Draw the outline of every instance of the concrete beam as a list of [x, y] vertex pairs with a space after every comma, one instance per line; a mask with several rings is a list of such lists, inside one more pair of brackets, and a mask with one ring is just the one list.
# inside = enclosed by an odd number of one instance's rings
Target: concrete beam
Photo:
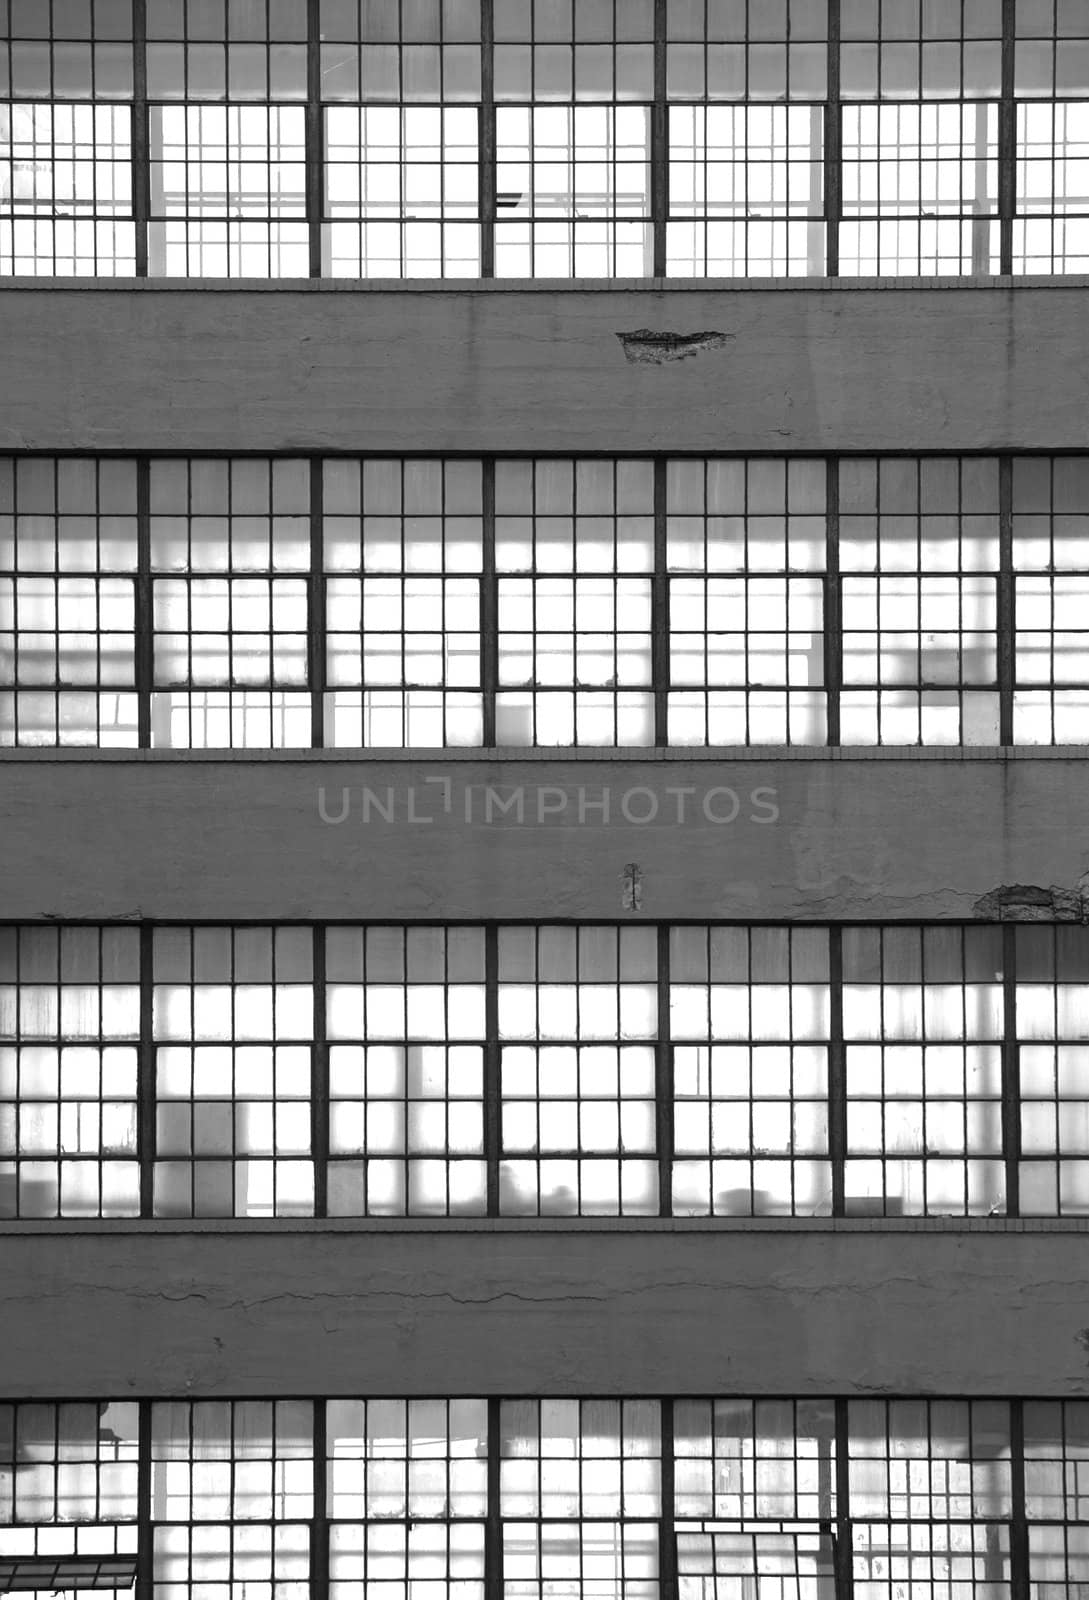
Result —
[[587, 1233], [568, 1223], [554, 1232], [512, 1227], [335, 1231], [277, 1226], [165, 1233], [147, 1225], [120, 1232], [12, 1232], [0, 1240], [4, 1290], [0, 1310], [3, 1397], [496, 1394], [1011, 1394], [1073, 1396], [1089, 1394], [1089, 1297], [1084, 1280], [1085, 1236], [955, 1226], [861, 1232], [752, 1227], [737, 1231], [684, 1227]]
[[747, 760], [563, 757], [312, 759], [151, 755], [70, 757], [10, 753], [0, 761], [0, 876], [4, 919], [348, 920], [567, 919], [1001, 919], [1007, 916], [1081, 920], [1089, 915], [1089, 759], [948, 755], [796, 757], [784, 752]]
[[0, 451], [514, 452], [976, 451], [1089, 448], [1084, 376], [1089, 367], [1089, 287], [1059, 282], [1051, 285], [721, 288], [594, 285], [527, 288], [479, 284], [445, 288], [269, 285], [260, 291], [217, 285], [73, 285], [0, 290]]

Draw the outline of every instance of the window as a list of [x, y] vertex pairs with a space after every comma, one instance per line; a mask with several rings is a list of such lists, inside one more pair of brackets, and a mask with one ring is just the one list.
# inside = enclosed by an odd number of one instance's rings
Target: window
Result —
[[153, 1019], [157, 1108], [154, 1211], [157, 1216], [280, 1216], [313, 1214], [313, 1165], [311, 1157], [311, 1042], [313, 1037], [312, 934], [308, 928], [156, 928], [154, 935]]
[[824, 213], [823, 135], [824, 111], [822, 105], [671, 105], [669, 112], [669, 221], [667, 231], [667, 271], [670, 276], [744, 277], [823, 276], [827, 270]]
[[652, 270], [652, 227], [650, 221], [650, 111], [648, 106], [579, 103], [571, 105], [537, 103], [530, 105], [500, 105], [497, 109], [497, 220], [495, 226], [495, 271], [497, 277], [642, 277]]
[[1089, 1212], [1089, 1047], [1089, 935], [1081, 926], [1019, 927], [1016, 931], [1017, 982], [1016, 1013], [1020, 1086], [1020, 1202], [1024, 1215], [1083, 1215]]
[[844, 650], [841, 731], [844, 744], [998, 744], [999, 724], [997, 677], [998, 462], [993, 458], [847, 459], [840, 463], [840, 566], [842, 573]]
[[251, 0], [146, 0], [148, 95], [153, 100], [228, 100], [237, 101], [298, 100], [306, 98], [307, 75], [306, 52], [307, 26], [307, 0], [268, 0], [260, 5]]
[[675, 1507], [680, 1600], [758, 1592], [764, 1587], [803, 1600], [834, 1600], [835, 1479], [835, 1433], [833, 1404], [826, 1400], [685, 1400], [674, 1403]]
[[667, 468], [667, 542], [670, 659], [669, 744], [820, 744], [826, 741], [826, 696], [824, 688], [824, 570], [826, 546], [826, 476], [824, 462], [773, 459], [669, 461]]
[[1089, 101], [1059, 101], [1033, 101], [1017, 106], [1017, 213], [1014, 223], [1014, 269], [1018, 272], [1052, 274], [1089, 272]]
[[140, 1214], [140, 1189], [136, 1139], [137, 1045], [140, 1029], [138, 932], [129, 928], [48, 926], [0, 927], [0, 1217], [112, 1216]]
[[130, 276], [136, 271], [132, 189], [131, 111], [127, 106], [83, 103], [10, 103], [0, 103], [0, 275], [33, 276]]
[[324, 462], [324, 548], [327, 642], [326, 742], [336, 746], [415, 746], [480, 745], [484, 741], [481, 665], [482, 475], [479, 461], [372, 460]]
[[155, 1593], [158, 1600], [187, 1600], [195, 1587], [207, 1585], [246, 1600], [303, 1600], [308, 1593], [310, 1542], [309, 1520], [313, 1511], [313, 1410], [311, 1402], [243, 1400], [155, 1403], [151, 1412], [151, 1507]]
[[135, 664], [136, 475], [134, 462], [87, 458], [28, 458], [0, 460], [0, 744], [135, 746], [138, 728]]
[[311, 706], [307, 683], [307, 573], [309, 569], [309, 467], [303, 460], [157, 460], [150, 467], [151, 549], [154, 625], [154, 688], [151, 704], [152, 742], [156, 747], [262, 747], [307, 746], [311, 741]]
[[487, 1505], [487, 1403], [480, 1400], [339, 1400], [327, 1402], [327, 1477], [330, 1524], [330, 1587], [332, 1600], [350, 1600], [362, 1584], [380, 1600], [397, 1600], [410, 1587], [445, 1585], [438, 1591], [483, 1600], [485, 1520]]
[[827, 932], [820, 929], [694, 927], [672, 928], [670, 948], [670, 1036], [673, 1043], [674, 1099], [673, 1214], [812, 1215], [831, 1212], [828, 1110], [829, 965]]
[[1024, 1412], [1025, 1489], [1029, 1550], [1029, 1575], [1033, 1596], [1062, 1592], [1073, 1593], [1089, 1578], [1089, 1503], [1086, 1492], [1089, 1451], [1089, 1407], [1083, 1401], [1025, 1401]]
[[843, 936], [843, 1022], [846, 1053], [847, 1134], [846, 1201], [848, 1214], [993, 1214], [1005, 1211], [1002, 1117], [1002, 1041], [1004, 1030], [1001, 945], [999, 928], [845, 929]]
[[843, 97], [848, 100], [944, 100], [997, 98], [1001, 90], [1002, 0], [921, 0], [858, 0], [843, 0], [841, 14], [841, 68]]
[[323, 275], [334, 277], [480, 277], [479, 118], [474, 106], [388, 105], [336, 106], [325, 111], [325, 200], [323, 232]]
[[245, 278], [307, 277], [309, 269], [309, 232], [306, 217], [305, 176], [305, 110], [302, 106], [234, 103], [226, 105], [166, 105], [150, 107], [150, 221], [148, 225], [149, 272], [153, 276]]
[[1089, 735], [1089, 459], [1082, 457], [1018, 457], [1013, 464], [1013, 559], [1015, 602], [1014, 740], [1018, 744], [1085, 743]]
[[486, 1193], [483, 1117], [483, 1074], [485, 1029], [484, 940], [481, 928], [376, 927], [328, 929], [326, 939], [330, 1097], [329, 1211], [333, 1215], [449, 1215], [484, 1212]]
[[618, 1600], [656, 1600], [658, 1593], [658, 1517], [661, 1511], [661, 1442], [660, 1405], [652, 1400], [505, 1400], [501, 1406], [500, 1500], [502, 1523], [504, 1590], [510, 1600], [529, 1600], [558, 1592], [575, 1596], [612, 1595]]
[[654, 27], [653, 0], [521, 0], [494, 0], [495, 92], [498, 101], [570, 102], [649, 101], [654, 95]]
[[672, 0], [666, 11], [667, 45], [667, 98], [672, 101], [700, 100], [771, 101], [793, 100], [820, 101], [827, 96], [828, 0], [744, 0], [728, 6], [712, 0]]
[[500, 745], [608, 744], [649, 745], [654, 741], [651, 675], [651, 611], [654, 534], [653, 468], [650, 462], [597, 460], [497, 461], [495, 483], [499, 650], [496, 738]]
[[1015, 0], [1015, 92], [1018, 97], [1040, 97], [1046, 99], [1089, 94], [1089, 17], [1082, 6], [1069, 0]]
[[[323, 101], [368, 102], [479, 102], [481, 98], [481, 0], [435, 0], [422, 4], [360, 5], [357, 0], [319, 0], [321, 91]], [[500, 2], [497, 20], [503, 15]]]
[[658, 1214], [655, 1135], [656, 944], [653, 929], [579, 926], [499, 929], [498, 1010], [501, 1050], [501, 1117], [500, 1212], [547, 1215]]
[[10, 95], [17, 100], [70, 101], [131, 99], [133, 90], [133, 0], [10, 0], [0, 15], [0, 100]]

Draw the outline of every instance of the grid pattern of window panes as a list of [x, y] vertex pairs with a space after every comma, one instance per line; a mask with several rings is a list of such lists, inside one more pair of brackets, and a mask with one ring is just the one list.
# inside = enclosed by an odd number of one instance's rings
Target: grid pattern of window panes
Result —
[[602, 104], [499, 105], [496, 112], [497, 144], [497, 220], [495, 226], [495, 273], [497, 277], [642, 277], [650, 274], [653, 265], [650, 214], [650, 110], [648, 106]]
[[330, 1101], [329, 1213], [333, 1215], [448, 1215], [484, 1213], [486, 1197], [483, 1116], [483, 1073], [485, 1021], [484, 938], [480, 927], [329, 927], [326, 936]]
[[949, 103], [923, 101], [899, 104], [847, 105], [843, 106], [843, 213], [839, 233], [840, 271], [843, 276], [914, 276], [979, 275], [997, 272], [999, 261], [998, 186], [998, 105], [982, 101]]
[[0, 11], [0, 97], [28, 100], [129, 100], [133, 92], [133, 0], [10, 0]]
[[1079, 925], [1020, 927], [1016, 930], [1016, 1034], [1018, 1042], [1020, 1091], [1020, 1207], [1023, 1215], [1083, 1215], [1089, 1212], [1089, 931]]
[[685, 1400], [674, 1403], [675, 1509], [680, 1600], [701, 1600], [707, 1595], [739, 1598], [769, 1584], [773, 1593], [802, 1600], [831, 1600], [833, 1593], [833, 1535], [835, 1511], [834, 1405], [828, 1400]]
[[150, 106], [150, 212], [148, 249], [149, 275], [233, 278], [307, 277], [309, 270], [309, 233], [306, 218], [305, 169], [305, 107], [269, 104], [198, 104]]
[[667, 227], [667, 271], [670, 276], [752, 277], [821, 276], [826, 272], [826, 230], [824, 216], [823, 105], [671, 105], [669, 112], [669, 219]]
[[1089, 95], [1089, 14], [1079, 0], [1015, 0], [1015, 94], [1019, 97], [1062, 98], [1069, 95]]
[[1089, 456], [1071, 457], [1014, 457], [1012, 470], [1013, 560], [1015, 603], [1014, 741], [1019, 744], [1086, 743], [1089, 738]]
[[135, 233], [132, 179], [132, 115], [129, 107], [104, 103], [7, 103], [0, 103], [0, 276], [132, 276], [135, 271]]
[[655, 1110], [655, 1040], [657, 1032], [656, 938], [654, 929], [584, 925], [577, 927], [505, 927], [499, 929], [498, 1010], [501, 1063], [500, 1212], [504, 1214], [571, 1215], [652, 1215], [658, 1212]]
[[895, 1600], [907, 1583], [926, 1594], [975, 1593], [1000, 1598], [1009, 1595], [1010, 1436], [1009, 1405], [1003, 1401], [932, 1400], [850, 1401], [848, 1456], [853, 1545], [854, 1593], [862, 1600]]
[[303, 100], [307, 89], [307, 0], [172, 0], [147, 0], [147, 62], [148, 94], [152, 100], [233, 101]]
[[1013, 263], [1015, 272], [1044, 274], [1089, 273], [1089, 100], [1077, 101], [1031, 101], [1017, 106], [1017, 169], [1016, 212], [1013, 227]]
[[496, 0], [494, 20], [495, 54], [495, 93], [498, 101], [570, 102], [651, 101], [654, 90], [654, 0]]
[[311, 744], [311, 708], [307, 680], [307, 576], [310, 564], [310, 483], [308, 462], [289, 459], [209, 459], [154, 460], [150, 467], [151, 562], [153, 576], [154, 682], [151, 707], [152, 745], [163, 747], [264, 748]]
[[442, 1592], [482, 1600], [484, 1589], [484, 1520], [487, 1508], [487, 1403], [480, 1400], [389, 1399], [364, 1401], [342, 1400], [327, 1402], [327, 1494], [330, 1520], [330, 1589], [332, 1600], [352, 1600], [362, 1583], [379, 1600], [398, 1600], [407, 1592]]
[[151, 1505], [155, 1594], [158, 1600], [183, 1600], [201, 1590], [260, 1600], [305, 1600], [309, 1592], [310, 1530], [307, 1521], [313, 1513], [313, 1408], [309, 1401], [236, 1401], [166, 1402], [153, 1404], [151, 1426]]
[[[40, 1591], [90, 1586], [90, 1574], [97, 1574], [96, 1589], [113, 1589], [109, 1574], [116, 1573], [119, 1592], [131, 1586], [137, 1548], [138, 1406], [133, 1402], [0, 1403], [0, 1580], [8, 1590], [35, 1588]], [[41, 1569], [52, 1562], [55, 1575], [44, 1581]]]
[[656, 1518], [661, 1514], [661, 1408], [655, 1400], [505, 1400], [501, 1406], [500, 1504], [502, 1521], [504, 1591], [509, 1600], [542, 1600], [546, 1596], [572, 1597], [610, 1596], [617, 1600], [657, 1600], [659, 1539]]
[[824, 1215], [832, 1211], [828, 1121], [829, 956], [827, 930], [693, 926], [670, 930], [670, 1036], [673, 1043], [674, 1106], [673, 1214]]
[[0, 745], [61, 745], [134, 746], [138, 740], [135, 665], [136, 471], [132, 462], [90, 458], [0, 458]]
[[480, 277], [479, 114], [476, 107], [431, 105], [332, 105], [325, 112], [323, 275], [327, 277]]
[[499, 643], [496, 737], [499, 745], [648, 745], [653, 743], [651, 596], [654, 555], [654, 466], [648, 461], [580, 460], [497, 461], [495, 471], [495, 526]]
[[742, 0], [732, 4], [714, 0], [671, 0], [666, 12], [667, 62], [667, 98], [672, 101], [726, 100], [745, 101], [822, 101], [827, 93], [828, 0]]
[[1024, 1407], [1025, 1498], [1028, 1527], [1030, 1593], [1037, 1600], [1049, 1595], [1077, 1594], [1089, 1578], [1089, 1406], [1083, 1401], [1025, 1401]]
[[125, 927], [8, 927], [0, 929], [0, 1217], [110, 1216], [139, 1214], [139, 1172], [136, 1137], [137, 1045], [140, 1028], [138, 932]]
[[670, 664], [668, 739], [670, 744], [823, 744], [827, 737], [824, 673], [824, 570], [826, 559], [826, 473], [824, 461], [771, 459], [675, 460], [667, 464], [667, 563], [669, 572]]
[[1001, 91], [1002, 0], [858, 0], [856, 0], [843, 0], [841, 15], [841, 84], [844, 100], [944, 100], [997, 98]]
[[842, 743], [848, 744], [998, 744], [999, 729], [997, 674], [997, 575], [999, 556], [999, 466], [996, 458], [921, 458], [843, 459], [839, 477], [843, 636]]
[[[385, 5], [360, 4], [360, 0], [319, 0], [322, 100], [358, 103], [391, 102], [479, 102], [481, 98], [481, 0], [390, 0]], [[502, 5], [497, 7], [497, 21], [504, 16]]]
[[155, 928], [153, 956], [153, 1032], [155, 1041], [156, 1123], [154, 1210], [157, 1216], [258, 1217], [312, 1214], [314, 1181], [311, 1154], [311, 1042], [313, 1035], [312, 935], [309, 928], [283, 926]]
[[1005, 1211], [1005, 1174], [1002, 1131], [1002, 1043], [1004, 1026], [1000, 928], [846, 928], [843, 933], [843, 1024], [846, 1058], [847, 1125], [846, 1208], [852, 1215], [988, 1215]]
[[325, 740], [330, 746], [371, 747], [481, 745], [484, 739], [481, 674], [482, 470], [479, 460], [365, 460], [324, 462], [324, 566], [326, 574], [327, 690], [325, 701]]

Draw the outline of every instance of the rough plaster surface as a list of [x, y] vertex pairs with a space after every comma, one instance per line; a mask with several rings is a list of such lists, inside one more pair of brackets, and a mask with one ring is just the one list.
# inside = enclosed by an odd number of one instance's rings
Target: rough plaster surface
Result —
[[71, 1236], [11, 1235], [3, 1239], [4, 1291], [0, 1320], [4, 1395], [181, 1395], [571, 1393], [850, 1393], [1089, 1394], [1089, 1300], [1083, 1235], [955, 1233], [695, 1233], [453, 1232], [123, 1234]]
[[[1038, 898], [1078, 909], [1089, 858], [1089, 762], [1082, 760], [863, 760], [657, 761], [647, 759], [524, 761], [382, 759], [360, 762], [297, 760], [39, 760], [10, 757], [0, 762], [0, 872], [4, 918], [345, 919], [614, 919], [640, 914], [650, 919], [997, 919], [1037, 914]], [[607, 825], [599, 807], [607, 789], [611, 808]]]
[[[533, 290], [329, 293], [190, 290], [0, 289], [0, 450], [523, 451], [708, 451], [1085, 449], [1088, 445], [1089, 288], [1060, 285], [1048, 287], [719, 290]], [[673, 344], [672, 360], [629, 360], [622, 339], [636, 329]], [[683, 340], [709, 331], [719, 346], [679, 360]]]

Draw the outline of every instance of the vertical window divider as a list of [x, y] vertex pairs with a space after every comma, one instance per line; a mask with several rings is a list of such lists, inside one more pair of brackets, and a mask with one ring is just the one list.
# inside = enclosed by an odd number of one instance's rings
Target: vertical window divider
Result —
[[826, 742], [829, 747], [838, 747], [841, 742], [841, 700], [843, 665], [842, 592], [840, 564], [839, 459], [832, 457], [826, 463], [826, 564], [824, 590], [824, 667], [827, 710]]
[[1002, 33], [1001, 96], [999, 108], [999, 164], [1000, 274], [1007, 276], [1013, 273], [1013, 226], [1016, 198], [1016, 140], [1015, 63], [1016, 0], [1002, 0]]
[[140, 1217], [150, 1219], [154, 1214], [154, 1170], [156, 1130], [155, 1058], [153, 1016], [153, 964], [154, 938], [152, 924], [141, 923], [139, 930], [139, 1038], [137, 1062], [137, 1146], [139, 1155]]
[[151, 569], [150, 502], [150, 461], [142, 455], [136, 462], [137, 504], [137, 561], [134, 620], [135, 634], [135, 684], [137, 697], [138, 747], [146, 749], [151, 747], [151, 712], [154, 672], [153, 649], [153, 599]]
[[330, 1128], [329, 1062], [326, 1021], [326, 949], [324, 924], [316, 924], [312, 931], [313, 1030], [311, 1100], [311, 1155], [314, 1171], [314, 1216], [321, 1218], [328, 1216], [328, 1184]]
[[154, 1600], [154, 1561], [152, 1513], [152, 1402], [146, 1399], [138, 1402], [137, 1517], [137, 1567], [135, 1587], [135, 1600]]
[[133, 64], [132, 145], [133, 207], [135, 252], [135, 276], [148, 277], [148, 234], [150, 206], [149, 120], [147, 86], [146, 0], [133, 0]]
[[1002, 1056], [1002, 1137], [1005, 1166], [1006, 1200], [1006, 1215], [1013, 1218], [1020, 1215], [1019, 1188], [1020, 1116], [1019, 1052], [1017, 1041], [1016, 1006], [1017, 977], [1016, 970], [1016, 925], [1006, 923], [1002, 928], [1003, 1031]]
[[323, 461], [315, 457], [310, 460], [310, 556], [308, 580], [307, 671], [311, 702], [311, 746], [316, 750], [324, 747], [324, 711], [326, 680], [326, 617], [323, 538]]
[[651, 204], [652, 226], [652, 277], [665, 278], [667, 273], [668, 161], [667, 46], [667, 16], [668, 0], [654, 0], [654, 63], [653, 102], [651, 110]]
[[323, 139], [321, 86], [320, 0], [307, 0], [307, 93], [305, 127], [305, 181], [309, 252], [309, 278], [319, 280], [322, 274], [322, 239]]
[[670, 1028], [670, 926], [660, 923], [657, 928], [657, 997], [658, 1023], [655, 1049], [656, 1144], [658, 1155], [659, 1191], [659, 1216], [672, 1216], [673, 1104], [673, 1064]]
[[1024, 1400], [1012, 1398], [1010, 1405], [1011, 1528], [1010, 1533], [1010, 1600], [1028, 1600], [1031, 1592], [1030, 1577], [1030, 1557], [1027, 1522], [1024, 1436]]
[[834, 1402], [836, 1525], [834, 1580], [836, 1600], [852, 1600], [853, 1588], [852, 1532], [850, 1512], [849, 1411], [849, 1400], [845, 1397], [837, 1397]]
[[674, 1401], [670, 1396], [660, 1399], [661, 1447], [661, 1494], [659, 1532], [659, 1600], [677, 1600], [679, 1583], [675, 1521], [675, 1460], [674, 1437]]
[[829, 277], [839, 277], [839, 228], [842, 212], [842, 117], [841, 94], [841, 31], [840, 0], [828, 0], [827, 90], [828, 96], [825, 111], [825, 145], [824, 154], [827, 273]]
[[501, 1506], [501, 1399], [493, 1397], [487, 1400], [487, 1468], [486, 1472], [487, 1492], [485, 1534], [484, 1589], [485, 1600], [504, 1600], [503, 1548]]
[[327, 1405], [325, 1399], [317, 1398], [313, 1401], [312, 1435], [313, 1439], [313, 1504], [310, 1528], [310, 1568], [309, 1589], [311, 1600], [326, 1600], [329, 1592], [329, 1525], [327, 1501]]
[[829, 1152], [832, 1170], [832, 1215], [839, 1217], [846, 1216], [845, 1193], [845, 1165], [847, 1145], [846, 1070], [843, 1017], [843, 963], [842, 928], [839, 924], [829, 927], [829, 997], [830, 1001], [828, 1082], [829, 1114]]
[[481, 585], [481, 675], [483, 726], [483, 746], [490, 749], [496, 747], [496, 731], [498, 672], [498, 583], [496, 567], [495, 522], [495, 458], [490, 456], [482, 460], [482, 562]]
[[654, 519], [652, 595], [652, 677], [654, 708], [654, 745], [663, 748], [668, 744], [668, 724], [670, 645], [667, 502], [667, 460], [659, 455], [654, 462], [653, 514]]
[[485, 926], [485, 1033], [484, 1056], [484, 1132], [486, 1175], [486, 1215], [496, 1217], [500, 1214], [499, 1199], [500, 1115], [500, 1057], [498, 1003], [498, 927], [494, 922]]
[[1015, 665], [1015, 610], [1012, 507], [1012, 457], [1003, 454], [999, 460], [999, 537], [998, 614], [997, 618], [998, 636], [999, 744], [1004, 748], [1014, 744], [1013, 714]]
[[481, 278], [488, 279], [495, 277], [495, 230], [497, 210], [497, 143], [494, 83], [494, 13], [493, 0], [481, 0], [481, 99], [478, 130], [479, 158], [478, 178], [479, 192]]

